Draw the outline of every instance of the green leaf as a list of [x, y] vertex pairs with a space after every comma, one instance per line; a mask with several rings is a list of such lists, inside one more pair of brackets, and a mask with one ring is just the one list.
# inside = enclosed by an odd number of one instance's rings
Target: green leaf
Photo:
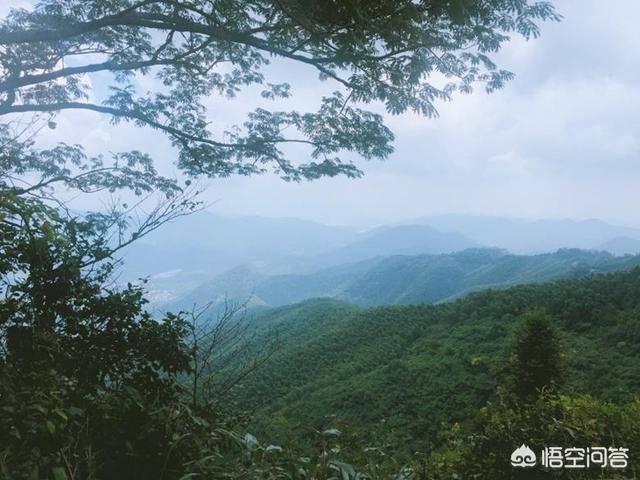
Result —
[[50, 420], [48, 420], [47, 419], [46, 424], [47, 429], [51, 435], [55, 434], [56, 428], [55, 424]]
[[55, 409], [54, 412], [62, 419], [66, 422], [68, 421], [68, 417], [66, 413], [61, 409]]

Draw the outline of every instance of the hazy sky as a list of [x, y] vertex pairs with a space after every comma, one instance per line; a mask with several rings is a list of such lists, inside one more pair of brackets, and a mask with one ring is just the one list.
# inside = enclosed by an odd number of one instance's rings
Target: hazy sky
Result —
[[[212, 209], [222, 213], [301, 217], [333, 224], [367, 225], [426, 215], [452, 212], [537, 218], [599, 218], [640, 227], [640, 143], [640, 31], [637, 27], [640, 7], [638, 0], [559, 0], [553, 3], [565, 18], [561, 23], [544, 24], [542, 38], [526, 42], [517, 38], [507, 44], [497, 58], [499, 65], [514, 72], [517, 78], [500, 91], [487, 96], [480, 87], [473, 95], [457, 96], [453, 102], [439, 105], [440, 118], [431, 119], [408, 115], [388, 118], [388, 124], [396, 135], [395, 152], [387, 162], [358, 163], [367, 173], [360, 180], [332, 179], [290, 185], [272, 176], [208, 181], [207, 200], [216, 202]], [[75, 113], [60, 115], [56, 132], [47, 132], [49, 142], [58, 138], [93, 145], [96, 150], [118, 150], [133, 146], [153, 153], [165, 170], [172, 171], [173, 153], [167, 142], [152, 133], [132, 127], [111, 127], [107, 119], [93, 113]], [[315, 108], [322, 93], [336, 89], [335, 85], [317, 82], [315, 73], [307, 68], [277, 63], [268, 71], [280, 80], [290, 81], [294, 93], [290, 104], [301, 110]], [[222, 126], [229, 125], [254, 106], [255, 95], [246, 95], [229, 102], [210, 98], [212, 119]], [[90, 78], [99, 89], [100, 77]]]

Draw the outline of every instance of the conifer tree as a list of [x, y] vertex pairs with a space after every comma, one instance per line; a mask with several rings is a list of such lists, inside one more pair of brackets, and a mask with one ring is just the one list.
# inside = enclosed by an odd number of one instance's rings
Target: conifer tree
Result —
[[513, 392], [522, 399], [535, 399], [542, 390], [555, 388], [560, 382], [562, 377], [562, 359], [560, 339], [558, 333], [545, 312], [541, 311], [533, 311], [526, 315], [517, 334], [512, 357]]

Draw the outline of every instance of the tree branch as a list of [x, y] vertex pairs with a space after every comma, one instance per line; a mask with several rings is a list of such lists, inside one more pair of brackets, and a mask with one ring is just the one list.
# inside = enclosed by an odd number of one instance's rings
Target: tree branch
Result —
[[0, 32], [0, 45], [5, 45], [46, 41], [58, 41], [63, 40], [111, 26], [133, 26], [164, 30], [197, 33], [214, 37], [219, 40], [232, 42], [256, 48], [263, 51], [311, 65], [327, 76], [341, 83], [349, 88], [353, 88], [352, 84], [322, 65], [336, 63], [341, 60], [336, 57], [325, 57], [313, 58], [293, 53], [285, 49], [273, 46], [268, 41], [255, 37], [250, 33], [258, 30], [252, 30], [248, 32], [238, 32], [208, 24], [202, 24], [179, 17], [153, 13], [138, 13], [130, 11], [107, 16], [93, 21], [71, 24], [56, 30], [32, 30]]
[[166, 132], [180, 140], [187, 140], [195, 142], [223, 148], [250, 149], [257, 145], [271, 144], [276, 143], [295, 143], [304, 144], [316, 147], [319, 145], [309, 140], [280, 138], [274, 139], [261, 139], [255, 140], [251, 143], [228, 143], [215, 141], [204, 137], [190, 134], [176, 128], [163, 124], [144, 115], [138, 112], [100, 105], [78, 102], [62, 102], [51, 104], [23, 104], [0, 108], [0, 116], [12, 113], [45, 112], [53, 112], [72, 109], [81, 110], [87, 110], [110, 115], [116, 117], [127, 118], [139, 121], [152, 127]]

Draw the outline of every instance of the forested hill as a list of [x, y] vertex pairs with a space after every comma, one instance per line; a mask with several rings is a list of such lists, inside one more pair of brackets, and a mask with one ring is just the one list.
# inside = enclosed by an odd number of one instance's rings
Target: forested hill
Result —
[[396, 445], [415, 445], [417, 441], [433, 441], [449, 422], [465, 420], [491, 396], [506, 362], [507, 350], [522, 314], [533, 309], [545, 309], [561, 332], [567, 355], [567, 373], [565, 391], [572, 394], [588, 393], [600, 399], [621, 402], [629, 400], [640, 386], [640, 267], [630, 271], [595, 275], [580, 279], [475, 293], [455, 302], [440, 305], [394, 306], [360, 309], [332, 300], [316, 300], [269, 311], [253, 319], [261, 328], [256, 341], [262, 341], [267, 331], [277, 331], [284, 344], [263, 368], [238, 385], [231, 393], [240, 409], [257, 413], [251, 431], [276, 439], [289, 429], [303, 436], [306, 429], [335, 423], [335, 415], [370, 435], [390, 441]]
[[171, 311], [228, 297], [242, 301], [252, 295], [252, 305], [282, 306], [313, 298], [325, 297], [338, 299], [361, 306], [426, 303], [434, 303], [452, 299], [474, 290], [493, 287], [504, 287], [516, 284], [547, 281], [565, 278], [577, 278], [595, 272], [608, 272], [625, 269], [640, 265], [640, 256], [616, 257], [608, 253], [573, 249], [566, 249], [551, 253], [527, 256], [510, 254], [504, 250], [490, 249], [470, 249], [459, 252], [436, 255], [387, 256], [333, 267], [307, 274], [266, 276], [247, 267], [233, 269], [200, 286], [176, 302], [167, 306]]

